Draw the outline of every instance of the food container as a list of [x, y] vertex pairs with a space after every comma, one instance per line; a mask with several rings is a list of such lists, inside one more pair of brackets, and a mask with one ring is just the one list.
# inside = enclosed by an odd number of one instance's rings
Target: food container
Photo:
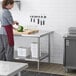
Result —
[[[32, 58], [38, 58], [39, 57], [38, 54], [38, 43], [36, 42], [32, 42], [31, 45], [31, 52]], [[40, 55], [41, 57], [41, 53], [40, 51]]]
[[22, 57], [26, 57], [30, 55], [31, 53], [30, 52], [30, 48], [24, 47], [18, 47], [17, 50], [17, 55]]

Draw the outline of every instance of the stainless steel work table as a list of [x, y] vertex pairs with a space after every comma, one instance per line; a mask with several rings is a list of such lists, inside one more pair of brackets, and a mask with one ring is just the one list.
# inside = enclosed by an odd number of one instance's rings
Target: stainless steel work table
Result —
[[21, 76], [21, 73], [19, 73], [28, 67], [28, 64], [26, 63], [13, 62], [5, 61], [0, 61], [0, 76], [13, 76], [17, 74], [19, 75], [17, 76]]
[[[54, 31], [49, 31], [39, 30], [39, 32], [38, 33], [30, 34], [31, 35], [23, 34], [19, 35], [15, 34], [15, 36], [19, 37], [17, 36], [21, 37], [20, 36], [24, 37], [28, 37], [37, 38], [38, 42], [38, 58], [32, 58], [31, 56], [25, 57], [27, 58], [21, 58], [23, 59], [29, 61], [37, 61], [38, 63], [38, 71], [39, 69], [39, 62], [44, 59], [47, 58], [48, 58], [48, 62], [50, 63], [50, 34]], [[43, 36], [47, 36], [48, 40], [47, 43], [48, 41], [48, 51], [47, 49], [48, 53], [41, 53], [41, 57], [40, 54], [40, 38], [45, 37]], [[17, 57], [14, 59], [22, 59], [20, 58], [22, 57]], [[46, 44], [46, 41], [45, 42]]]

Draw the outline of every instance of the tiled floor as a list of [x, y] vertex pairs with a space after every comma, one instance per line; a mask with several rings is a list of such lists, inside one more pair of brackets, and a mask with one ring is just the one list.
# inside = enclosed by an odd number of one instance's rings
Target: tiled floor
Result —
[[56, 74], [67, 76], [76, 76], [76, 71], [71, 71], [70, 73], [66, 73], [64, 69], [63, 65], [59, 64], [52, 64], [44, 63], [40, 63], [40, 69], [38, 71], [37, 67], [37, 63], [36, 62], [33, 62], [29, 63], [29, 69], [28, 67], [26, 71], [30, 71], [39, 72], [45, 73]]
[[21, 76], [64, 76], [62, 75], [53, 74], [43, 73], [37, 72], [25, 71], [27, 72], [23, 71], [21, 72]]

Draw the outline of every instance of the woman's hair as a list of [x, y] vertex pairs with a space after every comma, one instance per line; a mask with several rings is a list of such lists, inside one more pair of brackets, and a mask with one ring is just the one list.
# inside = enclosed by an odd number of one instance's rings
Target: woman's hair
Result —
[[2, 8], [7, 8], [5, 7], [9, 4], [12, 4], [10, 5], [14, 4], [14, 0], [3, 0], [2, 3]]

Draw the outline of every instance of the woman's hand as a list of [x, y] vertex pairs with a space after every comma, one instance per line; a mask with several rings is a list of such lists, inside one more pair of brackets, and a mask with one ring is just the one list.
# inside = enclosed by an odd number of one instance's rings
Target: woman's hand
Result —
[[[14, 21], [13, 24], [14, 25], [13, 28], [15, 30], [17, 30], [17, 28], [19, 25], [20, 24], [16, 21]], [[17, 25], [17, 26], [16, 27], [16, 25]]]
[[18, 25], [20, 24], [16, 21], [14, 21], [13, 24], [14, 26], [15, 24]]
[[17, 31], [17, 28], [13, 27], [13, 29]]

